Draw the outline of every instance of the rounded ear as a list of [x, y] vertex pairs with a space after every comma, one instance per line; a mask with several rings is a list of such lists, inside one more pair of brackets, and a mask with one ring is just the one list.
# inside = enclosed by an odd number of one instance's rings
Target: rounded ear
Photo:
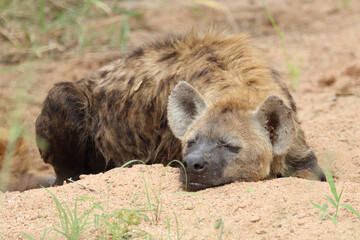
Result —
[[177, 138], [181, 139], [186, 132], [193, 123], [206, 111], [207, 107], [205, 100], [201, 94], [194, 88], [189, 84], [184, 81], [180, 81], [171, 92], [168, 101], [167, 113], [168, 121], [170, 127], [173, 133]]
[[286, 154], [293, 143], [296, 133], [295, 126], [292, 115], [292, 112], [290, 108], [286, 106], [282, 99], [274, 95], [270, 95], [259, 108], [255, 111], [254, 115], [267, 132], [275, 155], [282, 155]]

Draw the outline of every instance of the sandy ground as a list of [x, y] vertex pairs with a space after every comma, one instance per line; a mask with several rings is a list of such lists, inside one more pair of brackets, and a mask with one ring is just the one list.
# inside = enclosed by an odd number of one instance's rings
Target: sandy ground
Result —
[[[260, 182], [238, 182], [189, 194], [184, 193], [178, 180], [179, 170], [159, 165], [147, 166], [135, 166], [130, 169], [116, 169], [97, 175], [83, 176], [80, 183], [98, 191], [87, 190], [74, 183], [48, 189], [62, 202], [66, 202], [73, 210], [75, 199], [84, 196], [94, 198], [85, 202], [78, 202], [78, 214], [82, 213], [94, 203], [102, 202], [103, 211], [96, 209], [88, 219], [91, 223], [96, 215], [111, 213], [116, 209], [141, 210], [158, 209], [154, 211], [143, 212], [149, 219], [140, 218], [140, 226], [130, 226], [127, 238], [166, 239], [354, 239], [360, 239], [360, 220], [344, 208], [340, 208], [337, 226], [330, 219], [320, 220], [320, 211], [313, 207], [310, 202], [321, 204], [326, 203], [326, 195], [332, 196], [328, 183], [292, 178], [286, 178]], [[360, 213], [360, 97], [360, 26], [360, 1], [350, 1], [350, 8], [345, 8], [340, 1], [331, 0], [317, 1], [267, 0], [267, 4], [285, 35], [285, 43], [290, 59], [301, 67], [299, 90], [292, 92], [298, 107], [299, 116], [309, 144], [314, 150], [322, 167], [329, 169], [333, 174], [338, 190], [345, 189], [341, 201], [352, 206]], [[196, 11], [190, 9], [187, 1], [169, 1], [146, 12], [146, 28], [134, 31], [130, 38], [130, 48], [162, 33], [185, 30], [195, 26], [200, 28], [215, 24], [221, 28], [230, 27], [231, 31], [249, 31], [253, 36], [255, 43], [274, 66], [279, 70], [289, 85], [286, 63], [279, 39], [271, 26], [260, 0], [238, 1], [224, 0], [225, 11], [202, 6]], [[66, 55], [54, 60], [39, 61], [35, 63], [36, 72], [27, 72], [27, 65], [21, 70], [9, 71], [0, 75], [0, 97], [6, 103], [0, 105], [1, 127], [8, 126], [7, 114], [14, 106], [16, 78], [31, 80], [30, 90], [26, 93], [35, 101], [25, 107], [25, 124], [33, 128], [35, 120], [41, 109], [41, 103], [54, 83], [61, 81], [75, 81], [120, 55], [120, 52], [104, 52], [79, 55]], [[0, 193], [0, 239], [22, 239], [21, 232], [40, 240], [45, 228], [59, 228], [59, 215], [51, 195], [41, 188], [22, 192]], [[34, 144], [30, 138], [29, 160], [36, 169], [44, 169]], [[81, 239], [95, 239], [103, 234], [101, 228], [96, 229], [93, 223]], [[46, 234], [46, 239], [65, 239], [53, 230]], [[329, 212], [333, 214], [334, 208], [329, 205]], [[147, 196], [145, 184], [149, 192]]]

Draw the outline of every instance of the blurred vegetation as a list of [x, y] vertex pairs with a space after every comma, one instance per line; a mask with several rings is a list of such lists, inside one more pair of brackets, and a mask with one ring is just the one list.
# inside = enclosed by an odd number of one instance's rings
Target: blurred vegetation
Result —
[[294, 62], [289, 55], [287, 51], [287, 49], [285, 45], [284, 34], [279, 28], [272, 14], [266, 5], [264, 1], [265, 0], [262, 0], [263, 5], [265, 10], [272, 25], [280, 41], [281, 46], [283, 50], [283, 54], [284, 54], [287, 66], [290, 79], [290, 83], [293, 90], [296, 91], [299, 89], [300, 81], [301, 68], [300, 68], [299, 64], [295, 63]]
[[85, 0], [81, 1], [71, 0], [0, 0], [0, 63], [16, 63], [25, 60], [47, 56], [54, 57], [59, 53], [71, 51], [80, 51], [84, 49], [93, 50], [99, 50], [99, 48], [106, 48], [119, 47], [123, 50], [125, 50], [128, 37], [130, 33], [129, 18], [142, 22], [144, 9], [134, 5], [134, 1], [126, 1], [126, 6], [124, 1], [116, 0], [109, 1], [91, 0]]

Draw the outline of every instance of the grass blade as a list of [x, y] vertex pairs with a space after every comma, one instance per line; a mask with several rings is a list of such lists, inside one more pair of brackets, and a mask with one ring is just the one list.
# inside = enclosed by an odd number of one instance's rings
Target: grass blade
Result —
[[33, 238], [25, 234], [21, 234], [19, 235], [27, 239], [31, 240], [35, 240], [35, 238]]
[[214, 228], [217, 229], [219, 229], [223, 221], [222, 218], [219, 218], [217, 222], [214, 224]]
[[275, 31], [279, 38], [283, 51], [286, 61], [289, 74], [291, 82], [290, 81], [291, 85], [294, 91], [297, 91], [299, 87], [300, 83], [299, 78], [300, 80], [300, 67], [297, 65], [292, 63], [286, 49], [283, 32], [280, 30], [273, 16], [263, 0], [262, 0], [263, 6], [272, 25]]
[[187, 192], [187, 184], [188, 186], [187, 182], [188, 184], [187, 178], [187, 174], [186, 169], [182, 162], [178, 160], [172, 160], [171, 162], [166, 165], [166, 167], [170, 166], [173, 162], [180, 164], [180, 166], [183, 170], [185, 175], [185, 192]]
[[354, 208], [347, 204], [340, 204], [340, 206], [342, 206], [346, 208], [350, 211], [356, 215], [360, 218], [360, 215]]
[[[60, 202], [57, 198], [51, 191], [46, 188], [43, 187], [53, 198], [55, 202], [57, 210], [59, 215], [59, 221], [60, 219], [61, 228], [65, 231], [63, 232], [57, 230], [59, 233], [63, 233], [63, 234], [65, 237], [68, 233], [69, 235], [69, 225], [71, 224], [69, 220], [67, 213], [66, 215], [66, 210], [65, 210]], [[57, 229], [53, 229], [55, 230]]]
[[128, 39], [131, 32], [130, 27], [128, 20], [128, 17], [125, 17], [122, 22], [121, 27], [120, 43], [121, 49], [124, 53], [126, 51]]
[[339, 200], [340, 200], [344, 189], [342, 187], [342, 189], [339, 195]]
[[221, 225], [220, 234], [218, 239], [221, 240], [224, 232], [224, 220], [220, 219], [223, 221], [221, 221]]
[[178, 216], [174, 213], [173, 212], [175, 219], [176, 229], [176, 233], [177, 239], [181, 239], [179, 232], [179, 225], [177, 217]]
[[326, 210], [327, 209], [325, 209], [321, 206], [315, 203], [311, 202], [312, 205], [316, 208], [325, 213], [327, 213]]
[[166, 224], [167, 226], [169, 239], [171, 240], [171, 236], [170, 233], [171, 235], [171, 230], [170, 225], [169, 218], [170, 217], [166, 216]]
[[325, 169], [325, 173], [328, 181], [328, 183], [331, 189], [331, 191], [334, 197], [335, 197], [335, 200], [338, 204], [339, 200], [339, 196], [337, 192], [333, 178], [330, 172], [328, 171], [330, 170]]
[[336, 225], [337, 225], [338, 222], [336, 217], [330, 216], [330, 217], [332, 220], [335, 226]]
[[99, 8], [101, 9], [108, 14], [112, 13], [111, 12], [111, 8], [108, 5], [101, 1], [97, 0], [91, 0], [91, 2]]
[[332, 204], [336, 209], [337, 205], [334, 200], [330, 197], [326, 195], [326, 197], [331, 204]]

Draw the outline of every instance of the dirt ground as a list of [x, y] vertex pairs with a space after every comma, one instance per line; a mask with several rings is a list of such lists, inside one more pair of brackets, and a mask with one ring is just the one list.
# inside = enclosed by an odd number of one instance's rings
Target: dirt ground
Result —
[[[80, 183], [98, 191], [88, 190], [74, 183], [48, 189], [62, 202], [66, 202], [72, 210], [76, 198], [87, 196], [95, 199], [77, 203], [79, 214], [90, 208], [93, 203], [102, 202], [103, 211], [96, 209], [89, 218], [92, 222], [95, 214], [110, 213], [116, 209], [148, 209], [157, 207], [157, 211], [144, 212], [150, 218], [141, 220], [139, 225], [130, 229], [127, 238], [166, 239], [354, 239], [360, 239], [360, 219], [344, 208], [340, 208], [337, 226], [328, 218], [320, 220], [321, 212], [312, 206], [310, 202], [321, 204], [328, 203], [330, 214], [335, 210], [326, 199], [326, 195], [332, 196], [328, 183], [292, 178], [285, 178], [259, 182], [238, 182], [189, 194], [184, 193], [178, 180], [179, 170], [156, 165], [146, 167], [138, 165], [132, 168], [116, 169], [97, 175], [83, 176]], [[341, 202], [348, 204], [360, 212], [360, 29], [360, 1], [350, 1], [349, 7], [345, 7], [340, 0], [327, 0], [319, 1], [267, 0], [266, 3], [284, 34], [285, 45], [292, 62], [300, 66], [301, 71], [298, 91], [291, 90], [298, 107], [298, 113], [309, 144], [316, 154], [322, 167], [329, 169], [334, 177], [338, 191], [344, 189]], [[163, 33], [184, 31], [194, 26], [204, 28], [213, 25], [223, 28], [230, 28], [230, 32], [249, 31], [252, 35], [256, 46], [260, 48], [264, 55], [281, 73], [290, 87], [289, 76], [281, 43], [272, 26], [260, 1], [254, 0], [235, 1], [223, 0], [224, 10], [201, 6], [197, 9], [189, 8], [189, 1], [166, 1], [159, 7], [150, 8], [146, 13], [146, 27], [132, 31], [128, 47], [132, 48]], [[0, 127], [9, 126], [8, 112], [14, 107], [18, 93], [14, 79], [26, 79], [31, 82], [28, 94], [35, 102], [25, 105], [25, 123], [34, 133], [34, 122], [41, 109], [41, 104], [51, 86], [60, 81], [76, 81], [122, 53], [105, 51], [96, 53], [68, 54], [53, 60], [40, 60], [30, 65], [37, 70], [31, 73], [26, 65], [20, 70], [8, 71], [0, 75], [0, 96], [3, 103], [0, 108]], [[60, 228], [59, 215], [51, 195], [41, 188], [22, 192], [12, 192], [0, 193], [0, 239], [24, 239], [18, 234], [26, 234], [36, 239], [41, 239], [45, 228]], [[35, 168], [43, 168], [33, 139], [29, 138], [30, 152], [29, 158]], [[95, 239], [101, 235], [101, 231], [91, 224], [82, 239]], [[65, 239], [54, 231], [49, 231], [44, 239]], [[147, 196], [145, 185], [150, 192]], [[138, 4], [148, 4], [147, 0]]]

